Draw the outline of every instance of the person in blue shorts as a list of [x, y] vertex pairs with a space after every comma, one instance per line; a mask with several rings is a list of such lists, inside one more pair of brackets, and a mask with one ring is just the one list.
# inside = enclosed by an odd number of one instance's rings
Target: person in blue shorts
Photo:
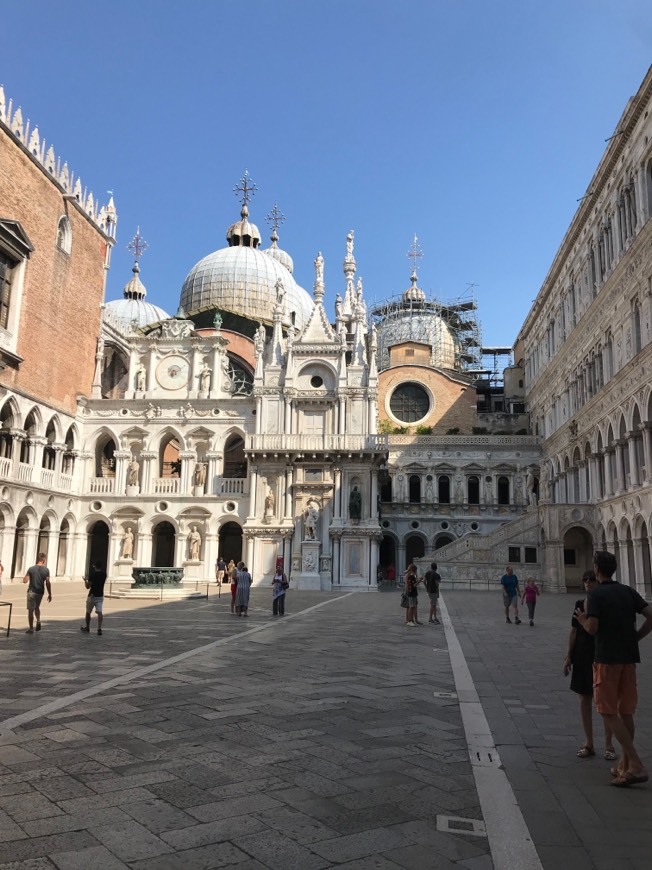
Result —
[[514, 574], [511, 566], [506, 566], [506, 572], [502, 577], [500, 582], [503, 590], [503, 597], [506, 620], [507, 623], [511, 623], [509, 612], [510, 606], [514, 608], [514, 621], [517, 625], [521, 623], [518, 614], [518, 600], [520, 591], [517, 576]]

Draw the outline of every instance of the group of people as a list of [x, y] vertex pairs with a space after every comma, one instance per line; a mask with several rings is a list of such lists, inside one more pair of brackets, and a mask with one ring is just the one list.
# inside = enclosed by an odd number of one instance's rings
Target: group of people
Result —
[[508, 565], [505, 572], [500, 581], [503, 593], [503, 601], [506, 623], [512, 623], [509, 613], [511, 607], [514, 615], [514, 624], [521, 624], [518, 611], [518, 602], [520, 597], [521, 605], [527, 604], [529, 623], [530, 627], [534, 627], [534, 617], [537, 600], [540, 593], [539, 589], [532, 577], [528, 577], [523, 593], [520, 593], [518, 578], [513, 572], [513, 568]]
[[[223, 558], [219, 556], [216, 563], [216, 582], [221, 586], [227, 577], [230, 584], [231, 600], [230, 608], [232, 614], [247, 617], [249, 605], [252, 577], [244, 562], [240, 561], [236, 564], [232, 558], [227, 565]], [[285, 616], [285, 598], [289, 583], [281, 566], [277, 565], [272, 581], [272, 611], [274, 616]]]
[[[636, 664], [640, 662], [639, 641], [652, 632], [652, 608], [635, 589], [613, 580], [618, 565], [615, 556], [606, 550], [594, 553], [593, 571], [584, 573], [583, 582], [587, 598], [576, 601], [563, 669], [565, 675], [571, 674], [571, 689], [580, 695], [580, 714], [586, 742], [577, 752], [579, 758], [595, 757], [592, 722], [592, 701], [603, 720], [605, 735], [604, 759], [615, 760], [616, 756], [612, 741], [614, 737], [621, 746], [620, 760], [611, 769], [611, 785], [621, 788], [647, 782], [649, 777], [634, 745], [635, 726], [634, 718], [637, 702]], [[645, 620], [639, 629], [636, 624], [637, 613]]]
[[[50, 572], [46, 564], [47, 557], [45, 553], [38, 553], [37, 563], [29, 568], [23, 578], [23, 583], [28, 585], [27, 592], [27, 601], [28, 627], [25, 633], [30, 634], [42, 631], [41, 614], [41, 603], [47, 589], [47, 602], [52, 602], [52, 593], [50, 577]], [[106, 571], [102, 567], [101, 563], [94, 562], [83, 582], [88, 593], [86, 597], [85, 610], [85, 622], [79, 629], [84, 633], [90, 633], [91, 618], [94, 609], [97, 615], [97, 635], [102, 636], [104, 587], [107, 577]]]
[[429, 624], [440, 624], [437, 615], [437, 607], [439, 596], [439, 590], [441, 578], [437, 570], [437, 564], [433, 562], [423, 578], [419, 577], [416, 566], [412, 562], [408, 567], [404, 576], [404, 588], [400, 604], [405, 608], [405, 624], [410, 627], [422, 625], [418, 618], [418, 605], [419, 585], [423, 584], [429, 597]]

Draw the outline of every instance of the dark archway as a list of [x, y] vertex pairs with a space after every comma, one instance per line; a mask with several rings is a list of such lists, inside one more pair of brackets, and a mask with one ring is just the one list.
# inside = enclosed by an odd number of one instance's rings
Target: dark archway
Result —
[[28, 537], [27, 532], [29, 528], [29, 515], [23, 510], [19, 515], [16, 522], [16, 528], [12, 558], [11, 577], [22, 577], [29, 566], [27, 563], [31, 559], [33, 554], [27, 553], [27, 543]]
[[450, 478], [446, 475], [441, 475], [438, 479], [438, 500], [440, 504], [450, 504]]
[[582, 588], [582, 574], [592, 568], [594, 545], [591, 535], [584, 529], [580, 527], [571, 527], [564, 535], [563, 547], [564, 581], [567, 588]]
[[161, 521], [154, 527], [152, 538], [152, 567], [174, 567], [175, 557], [175, 549], [176, 535], [174, 527], [169, 521]]
[[219, 553], [225, 561], [233, 560], [236, 563], [242, 559], [242, 529], [239, 524], [232, 522], [228, 522], [219, 529]]
[[480, 481], [478, 476], [473, 475], [469, 477], [467, 482], [468, 500], [468, 504], [477, 505], [480, 503]]
[[396, 565], [396, 546], [394, 538], [389, 535], [383, 535], [379, 552], [379, 561], [386, 573], [386, 569], [392, 564]]
[[652, 569], [650, 555], [650, 544], [646, 522], [642, 522], [640, 532], [642, 552], [643, 578], [644, 587], [647, 598], [652, 591]]
[[419, 475], [411, 475], [409, 479], [409, 499], [410, 503], [420, 503], [421, 499], [421, 479]]
[[409, 565], [417, 559], [423, 558], [425, 554], [425, 542], [422, 537], [414, 535], [407, 539], [406, 544], [406, 565]]
[[91, 564], [99, 563], [106, 568], [108, 561], [109, 539], [109, 529], [107, 525], [104, 521], [99, 520], [89, 529], [88, 536], [86, 570], [88, 570]]
[[235, 434], [230, 437], [226, 443], [224, 450], [223, 478], [245, 478], [247, 475], [247, 462], [244, 450], [244, 439], [239, 435]]
[[453, 542], [454, 538], [450, 535], [445, 534], [438, 537], [435, 542], [435, 549], [437, 550], [446, 545]]

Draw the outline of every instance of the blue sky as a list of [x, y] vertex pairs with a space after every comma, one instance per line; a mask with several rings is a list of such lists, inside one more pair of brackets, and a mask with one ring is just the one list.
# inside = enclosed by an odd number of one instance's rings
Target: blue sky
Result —
[[319, 249], [325, 258], [328, 303], [342, 287], [346, 232], [355, 228], [357, 261], [368, 304], [408, 288], [411, 265], [405, 257], [415, 232], [425, 255], [419, 266], [420, 286], [448, 302], [475, 284], [485, 345], [512, 344], [619, 118], [652, 61], [652, 22], [648, 0], [395, 0], [278, 0], [274, 2], [113, 0], [109, 3], [4, 1], [1, 8], [4, 35], [0, 65], [5, 91], [97, 196], [113, 189], [120, 220], [106, 298], [118, 298], [133, 265], [126, 247], [138, 224], [149, 244], [140, 272], [150, 300], [174, 313], [184, 277], [198, 259], [225, 245], [224, 232], [240, 211], [232, 190], [246, 167], [259, 188], [250, 210], [268, 245], [265, 217], [275, 200], [288, 219], [280, 231], [280, 245], [293, 256], [298, 283], [311, 290], [314, 258]]

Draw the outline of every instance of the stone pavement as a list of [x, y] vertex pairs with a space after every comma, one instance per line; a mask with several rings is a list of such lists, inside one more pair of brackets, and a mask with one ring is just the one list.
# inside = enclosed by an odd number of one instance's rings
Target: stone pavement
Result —
[[[341, 595], [289, 591], [287, 617], [272, 619], [269, 591], [254, 589], [249, 619], [230, 616], [227, 598], [167, 603], [108, 600], [104, 636], [80, 634], [84, 589], [66, 583], [55, 587], [53, 605], [44, 605], [44, 630], [25, 636], [24, 587], [5, 586], [2, 598], [15, 600], [12, 636], [0, 639], [0, 870], [125, 870], [208, 870], [224, 866], [242, 870], [448, 868], [491, 870], [492, 862], [467, 747], [442, 627], [405, 628], [397, 593]], [[607, 763], [599, 757], [583, 761], [574, 756], [582, 741], [577, 702], [560, 670], [575, 596], [545, 596], [539, 601], [536, 627], [506, 625], [499, 593], [445, 593], [445, 600], [508, 777], [545, 868], [650, 868], [652, 788], [611, 789]], [[646, 758], [652, 749], [652, 637], [644, 641], [638, 740]]]
[[487, 837], [475, 835], [472, 826], [482, 821], [442, 629], [438, 627], [405, 628], [396, 593], [341, 595], [289, 591], [287, 617], [272, 619], [269, 590], [254, 590], [249, 619], [229, 615], [227, 598], [167, 603], [107, 600], [104, 636], [79, 633], [84, 591], [69, 584], [54, 587], [54, 602], [43, 607], [44, 631], [25, 636], [24, 587], [5, 586], [3, 597], [17, 601], [11, 637], [0, 641], [0, 868], [80, 870], [165, 870], [231, 867], [240, 870], [308, 870], [332, 867], [386, 870], [435, 867], [491, 870]]
[[[610, 787], [609, 764], [599, 751], [595, 758], [579, 759], [574, 755], [583, 742], [577, 696], [569, 690], [562, 668], [574, 603], [582, 595], [544, 595], [538, 601], [535, 625], [532, 629], [525, 618], [520, 626], [505, 624], [500, 591], [488, 593], [445, 592], [445, 599], [504, 766], [544, 868], [647, 870], [652, 866], [652, 786], [638, 786], [625, 790]], [[640, 701], [637, 717], [637, 742], [643, 758], [652, 772], [652, 635], [641, 642], [642, 663], [638, 670]], [[603, 745], [604, 734], [600, 717], [594, 714], [594, 737], [597, 748]]]

